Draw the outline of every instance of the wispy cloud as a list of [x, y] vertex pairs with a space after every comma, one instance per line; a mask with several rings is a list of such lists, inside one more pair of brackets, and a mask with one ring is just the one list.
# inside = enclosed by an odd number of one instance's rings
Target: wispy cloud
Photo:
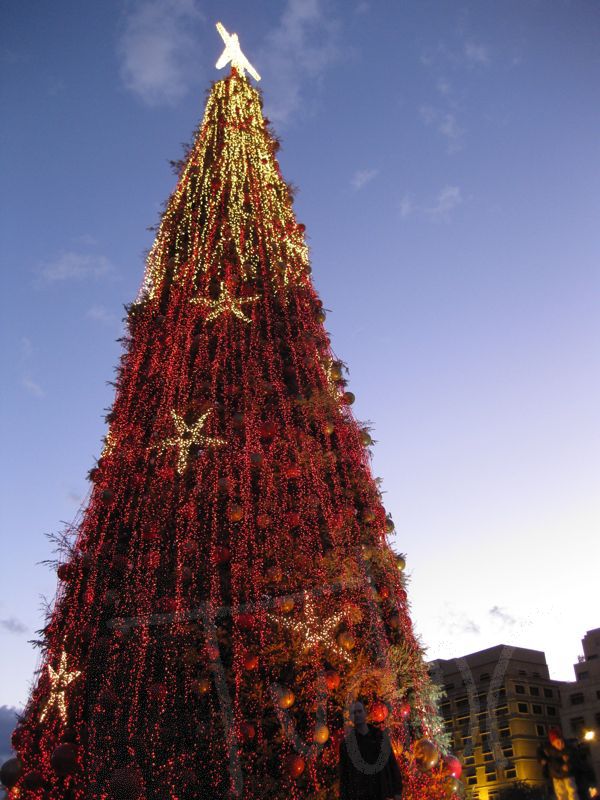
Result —
[[115, 325], [118, 321], [117, 316], [110, 312], [102, 305], [93, 305], [86, 313], [86, 318], [110, 326]]
[[488, 614], [495, 620], [502, 623], [504, 625], [508, 625], [510, 626], [515, 625], [517, 620], [503, 608], [496, 605], [489, 609]]
[[325, 69], [339, 58], [340, 52], [337, 42], [337, 25], [331, 13], [326, 13], [326, 0], [286, 0], [278, 25], [267, 34], [264, 46], [258, 54], [257, 67], [262, 75], [268, 78], [265, 96], [267, 117], [280, 124], [288, 122], [305, 101], [304, 92], [306, 80], [315, 81], [323, 75]]
[[4, 619], [0, 619], [0, 629], [9, 633], [16, 634], [22, 634], [27, 631], [27, 627], [19, 620], [14, 617]]
[[457, 186], [447, 185], [442, 188], [438, 194], [434, 205], [426, 209], [427, 213], [432, 219], [439, 220], [448, 220], [452, 211], [463, 202], [461, 189]]
[[36, 397], [40, 398], [45, 396], [45, 392], [42, 388], [39, 383], [34, 380], [29, 374], [24, 374], [21, 380], [21, 385], [31, 394]]
[[123, 21], [122, 31], [118, 43], [118, 53], [120, 60], [120, 73], [124, 86], [149, 106], [174, 105], [185, 96], [196, 76], [200, 74], [200, 64], [197, 29], [204, 17], [196, 0], [138, 0], [130, 8]]
[[414, 207], [413, 202], [411, 198], [408, 194], [405, 194], [400, 201], [399, 210], [401, 218], [404, 219], [411, 215], [413, 211]]
[[491, 61], [488, 47], [480, 43], [476, 43], [472, 41], [467, 41], [464, 46], [464, 54], [465, 58], [469, 64], [478, 65], [488, 65]]
[[356, 4], [355, 11], [356, 14], [361, 15], [370, 12], [370, 4], [364, 0], [360, 0], [362, 1]]
[[450, 111], [443, 111], [431, 105], [422, 105], [419, 109], [419, 115], [423, 121], [428, 126], [433, 126], [446, 140], [448, 152], [453, 153], [461, 149], [463, 145], [463, 139], [465, 131], [459, 124], [455, 113]]
[[71, 280], [97, 279], [108, 275], [114, 271], [114, 267], [108, 259], [104, 256], [73, 251], [64, 251], [51, 261], [42, 263], [37, 271], [36, 286], [39, 287]]
[[374, 179], [378, 173], [378, 169], [365, 169], [356, 171], [350, 182], [355, 190], [359, 190]]

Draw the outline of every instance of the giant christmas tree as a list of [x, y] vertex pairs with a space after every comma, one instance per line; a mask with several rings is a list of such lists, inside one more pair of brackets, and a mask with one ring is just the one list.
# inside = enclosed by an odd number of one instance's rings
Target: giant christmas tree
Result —
[[391, 550], [386, 537], [394, 530], [369, 467], [370, 434], [352, 417], [343, 364], [334, 357], [324, 326], [325, 313], [313, 287], [303, 227], [293, 215], [290, 187], [283, 181], [275, 155], [278, 146], [262, 114], [260, 93], [250, 85], [243, 68], [255, 74], [232, 38], [223, 61], [232, 60], [231, 75], [213, 85], [202, 122], [167, 205], [148, 259], [142, 292], [128, 310], [128, 332], [102, 457], [91, 471], [92, 496], [58, 564], [59, 589], [40, 642], [42, 659], [39, 677], [13, 738], [16, 755], [1, 771], [10, 798], [190, 800], [194, 798], [336, 798], [339, 748], [351, 700], [366, 700], [372, 722], [388, 728], [403, 773], [406, 798], [440, 797], [454, 789], [451, 759], [434, 766], [443, 747], [433, 688], [409, 619], [402, 558]]

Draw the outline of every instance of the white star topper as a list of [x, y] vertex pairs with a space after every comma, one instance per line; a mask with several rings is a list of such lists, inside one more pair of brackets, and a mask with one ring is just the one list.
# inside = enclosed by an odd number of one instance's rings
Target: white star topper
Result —
[[229, 63], [243, 76], [246, 70], [256, 81], [260, 81], [260, 76], [247, 59], [241, 50], [237, 33], [229, 34], [221, 22], [217, 22], [216, 27], [225, 44], [225, 49], [216, 64], [216, 69], [221, 69]]

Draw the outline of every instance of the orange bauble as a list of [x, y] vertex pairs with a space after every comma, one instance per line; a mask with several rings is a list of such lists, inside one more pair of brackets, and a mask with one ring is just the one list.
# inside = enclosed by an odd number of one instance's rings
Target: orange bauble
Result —
[[305, 762], [303, 758], [296, 754], [291, 754], [286, 757], [285, 762], [285, 769], [287, 773], [291, 778], [295, 779], [301, 776], [305, 768]]
[[259, 660], [257, 654], [247, 653], [244, 658], [244, 668], [249, 671], [256, 670], [259, 665]]
[[339, 673], [334, 670], [328, 670], [325, 674], [325, 679], [328, 690], [332, 691], [337, 689], [340, 685], [341, 679]]
[[237, 504], [232, 504], [229, 508], [227, 512], [227, 517], [229, 521], [234, 522], [238, 522], [242, 520], [244, 515], [243, 509], [241, 505]]
[[424, 738], [418, 740], [414, 743], [413, 750], [415, 762], [420, 769], [424, 771], [427, 771], [435, 767], [439, 760], [439, 752], [434, 743]]
[[325, 744], [328, 740], [330, 735], [328, 727], [324, 724], [320, 724], [315, 727], [313, 739], [318, 744]]
[[278, 697], [278, 704], [280, 708], [285, 709], [291, 708], [295, 701], [295, 695], [289, 688], [285, 688], [280, 690]]

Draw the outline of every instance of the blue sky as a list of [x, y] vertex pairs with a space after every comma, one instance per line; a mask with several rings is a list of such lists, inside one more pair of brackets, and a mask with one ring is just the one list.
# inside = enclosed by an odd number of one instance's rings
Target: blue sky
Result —
[[2, 8], [2, 217], [3, 305], [2, 488], [3, 567], [0, 588], [0, 705], [23, 704], [37, 660], [27, 641], [42, 624], [39, 595], [53, 596], [56, 576], [36, 563], [51, 556], [44, 534], [75, 518], [88, 490], [85, 475], [98, 454], [117, 356], [122, 306], [137, 294], [152, 225], [175, 182], [168, 165], [199, 121], [222, 43], [213, 26], [218, 19], [239, 34], [245, 52], [263, 77], [265, 109], [283, 140], [280, 160], [285, 177], [298, 186], [297, 217], [307, 225], [315, 280], [329, 314], [327, 321], [336, 353], [348, 363], [357, 417], [374, 423], [374, 471], [384, 479], [385, 501], [397, 524], [397, 548], [407, 553], [414, 621], [432, 657], [454, 657], [501, 642], [546, 650], [553, 677], [570, 679], [584, 631], [600, 624], [597, 590], [600, 539], [599, 326], [600, 5], [582, 0], [396, 0], [231, 0], [151, 0], [49, 3], [26, 0]]

